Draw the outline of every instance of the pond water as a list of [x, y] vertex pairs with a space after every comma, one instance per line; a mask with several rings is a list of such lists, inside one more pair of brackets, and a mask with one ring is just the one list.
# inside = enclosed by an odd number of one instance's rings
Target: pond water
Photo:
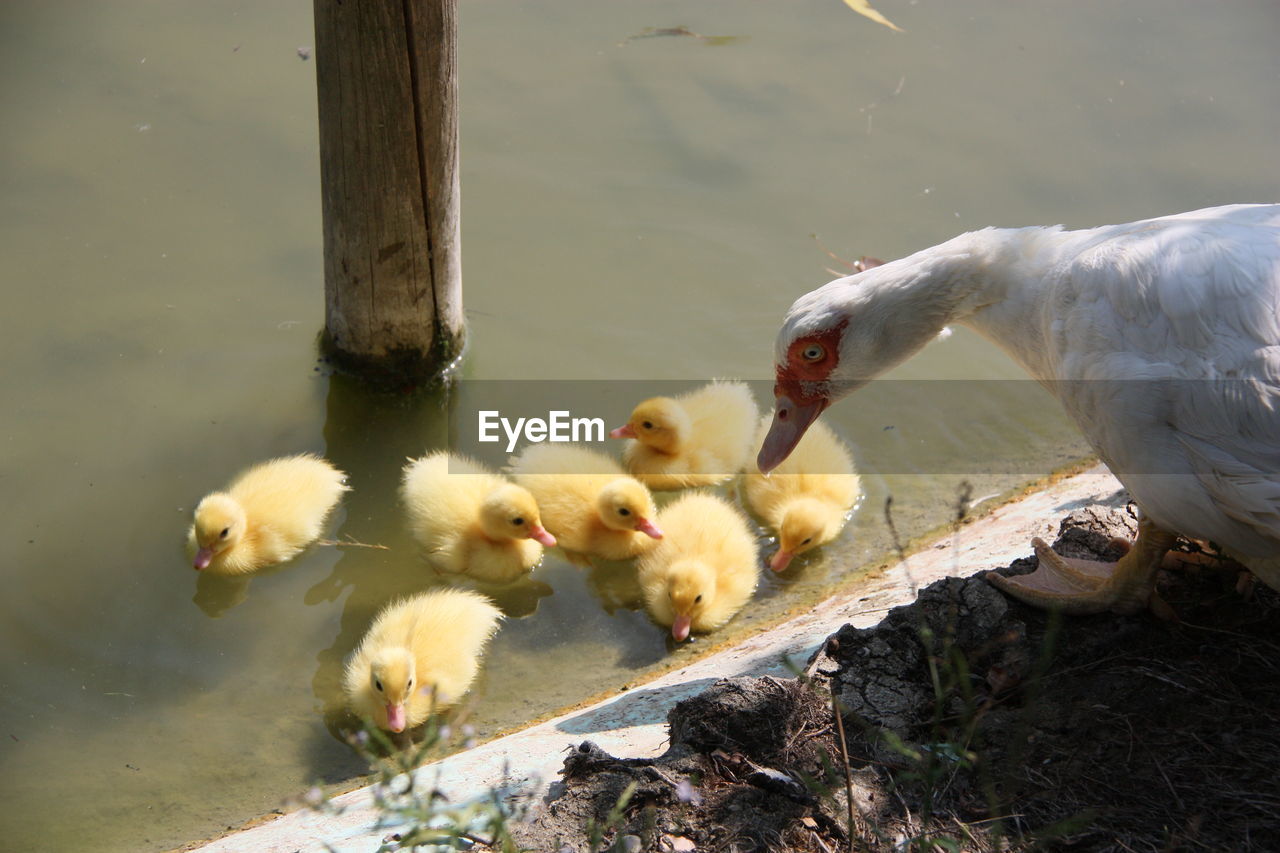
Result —
[[[815, 233], [836, 255], [895, 257], [981, 225], [1103, 224], [1227, 202], [1275, 200], [1280, 184], [1274, 141], [1280, 137], [1280, 14], [1270, 1], [1097, 3], [883, 0], [877, 5], [907, 32], [893, 33], [832, 0], [797, 3], [528, 3], [464, 0], [460, 12], [464, 280], [471, 341], [462, 381], [452, 397], [373, 395], [318, 365], [313, 345], [323, 312], [314, 65], [297, 51], [313, 44], [311, 4], [122, 0], [109, 4], [8, 4], [0, 15], [0, 256], [6, 308], [0, 321], [0, 477], [6, 501], [0, 545], [0, 823], [9, 849], [160, 850], [240, 824], [316, 781], [343, 783], [364, 766], [336, 737], [340, 665], [383, 601], [433, 584], [405, 531], [394, 492], [401, 464], [467, 427], [455, 415], [496, 389], [531, 400], [598, 399], [612, 417], [662, 383], [730, 376], [767, 381], [777, 321], [794, 297], [832, 277]], [[553, 552], [530, 580], [497, 596], [508, 614], [474, 693], [473, 721], [483, 737], [635, 680], [806, 604], [890, 548], [880, 507], [891, 493], [903, 535], [917, 536], [949, 519], [958, 481], [971, 480], [979, 497], [1006, 492], [1086, 452], [1058, 411], [996, 348], [961, 330], [829, 414], [865, 466], [867, 499], [839, 543], [783, 577], [765, 577], [755, 603], [724, 633], [675, 651], [628, 597], [625, 566], [582, 571]], [[193, 503], [252, 461], [305, 450], [323, 452], [348, 473], [354, 490], [333, 519], [332, 536], [390, 548], [315, 547], [287, 566], [237, 585], [194, 576], [181, 545]], [[630, 39], [647, 27], [685, 27], [701, 35], [741, 37], [723, 44], [687, 35]]]

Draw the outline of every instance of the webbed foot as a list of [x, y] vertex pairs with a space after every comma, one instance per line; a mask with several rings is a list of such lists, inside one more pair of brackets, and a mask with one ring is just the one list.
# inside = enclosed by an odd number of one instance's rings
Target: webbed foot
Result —
[[1087, 614], [1107, 612], [1132, 613], [1148, 608], [1163, 618], [1171, 618], [1172, 612], [1155, 592], [1156, 573], [1166, 552], [1176, 538], [1145, 519], [1140, 519], [1138, 539], [1117, 562], [1111, 563], [1061, 557], [1039, 538], [1031, 540], [1040, 565], [1031, 574], [1007, 577], [991, 571], [986, 574], [986, 579], [1005, 593], [1028, 604], [1046, 609], [1056, 609], [1066, 613]]

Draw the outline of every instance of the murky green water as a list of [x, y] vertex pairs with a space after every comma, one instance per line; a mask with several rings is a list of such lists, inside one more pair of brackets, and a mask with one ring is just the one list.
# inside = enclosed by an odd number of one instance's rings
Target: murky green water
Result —
[[[0, 528], [0, 817], [6, 849], [158, 850], [241, 823], [315, 780], [348, 779], [362, 766], [330, 733], [341, 663], [382, 601], [430, 583], [403, 528], [393, 489], [402, 459], [448, 440], [447, 404], [438, 398], [376, 397], [317, 370], [312, 342], [323, 315], [314, 66], [295, 51], [313, 43], [309, 3], [121, 2], [9, 4], [0, 13], [0, 354], [0, 479], [5, 507]], [[1080, 226], [1279, 195], [1274, 141], [1280, 137], [1280, 14], [1271, 2], [1002, 3], [884, 0], [878, 5], [908, 32], [895, 35], [830, 0], [799, 3], [461, 2], [464, 277], [472, 335], [467, 380], [656, 380], [768, 375], [774, 329], [791, 299], [828, 278], [814, 232], [839, 255], [894, 257], [978, 226], [1061, 222]], [[945, 521], [956, 482], [968, 473], [980, 496], [1010, 488], [1082, 451], [1051, 403], [1020, 386], [903, 383], [852, 398], [830, 413], [872, 469], [866, 502], [839, 547], [783, 579], [768, 577], [742, 627], [807, 598], [887, 546], [879, 508], [890, 491], [908, 534]], [[663, 634], [628, 604], [624, 571], [581, 571], [554, 557], [501, 600], [509, 614], [476, 692], [478, 728], [493, 732], [636, 678], [671, 657]], [[181, 540], [193, 502], [251, 461], [303, 450], [324, 452], [349, 473], [355, 490], [335, 519], [336, 534], [392, 549], [315, 548], [287, 567], [238, 586], [197, 579], [182, 557]], [[961, 331], [897, 372], [902, 379], [1020, 378], [998, 350]], [[746, 37], [719, 48], [687, 36], [622, 41], [648, 26]], [[976, 447], [989, 455], [970, 472], [948, 461]]]

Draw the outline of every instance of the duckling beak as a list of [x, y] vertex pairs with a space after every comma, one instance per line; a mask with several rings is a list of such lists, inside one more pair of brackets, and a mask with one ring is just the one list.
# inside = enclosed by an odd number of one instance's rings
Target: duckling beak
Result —
[[552, 547], [557, 544], [557, 540], [553, 535], [540, 525], [532, 524], [530, 528], [529, 538], [533, 539], [547, 547]]
[[636, 433], [632, 426], [629, 423], [610, 431], [609, 436], [612, 438], [636, 438]]
[[208, 567], [214, 555], [212, 548], [199, 548], [195, 556], [193, 563], [193, 568], [197, 570], [202, 570]]
[[672, 626], [672, 636], [678, 642], [682, 642], [686, 640], [690, 634], [691, 624], [691, 615], [677, 615]]
[[645, 534], [654, 539], [662, 539], [664, 534], [653, 522], [645, 518], [641, 518], [636, 521], [635, 530]]
[[775, 572], [782, 572], [788, 567], [795, 555], [793, 552], [780, 549], [770, 560], [770, 568]]
[[760, 471], [767, 474], [784, 461], [800, 441], [808, 428], [831, 402], [827, 397], [815, 396], [797, 403], [784, 393], [777, 395], [773, 420], [758, 455], [757, 464]]
[[406, 710], [404, 704], [387, 703], [386, 708], [388, 727], [392, 732], [398, 733], [404, 731], [406, 724]]

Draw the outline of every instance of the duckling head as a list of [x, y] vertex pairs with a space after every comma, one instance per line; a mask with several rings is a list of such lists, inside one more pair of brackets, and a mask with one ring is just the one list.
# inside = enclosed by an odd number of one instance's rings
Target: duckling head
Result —
[[388, 647], [379, 650], [371, 663], [369, 684], [385, 711], [388, 729], [393, 732], [401, 732], [406, 728], [407, 706], [416, 686], [416, 662], [409, 649], [402, 647]]
[[803, 498], [791, 502], [787, 507], [782, 517], [779, 529], [779, 549], [770, 561], [770, 567], [776, 572], [782, 572], [787, 568], [794, 557], [822, 544], [825, 540], [824, 534], [827, 527], [831, 510], [825, 507], [819, 501]]
[[246, 527], [245, 512], [238, 502], [225, 493], [216, 492], [207, 496], [197, 505], [194, 515], [194, 534], [198, 550], [193, 561], [193, 567], [198, 570], [206, 569], [217, 555], [236, 545], [244, 534]]
[[686, 559], [673, 562], [668, 571], [668, 596], [675, 615], [671, 631], [673, 637], [678, 643], [687, 639], [693, 622], [710, 603], [715, 594], [716, 583], [714, 570], [699, 560]]
[[522, 487], [507, 483], [491, 492], [482, 503], [480, 511], [480, 522], [485, 535], [494, 540], [520, 539], [531, 538], [548, 547], [556, 545], [556, 538], [542, 527], [537, 505], [531, 494]]
[[627, 424], [611, 431], [609, 436], [617, 438], [633, 438], [652, 449], [666, 453], [678, 453], [687, 441], [692, 427], [688, 414], [677, 401], [666, 397], [656, 397], [644, 401], [635, 407]]
[[597, 511], [604, 525], [612, 530], [641, 532], [655, 539], [661, 539], [664, 533], [651, 521], [657, 512], [649, 491], [639, 482], [631, 478], [620, 478], [604, 486], [597, 499]]

